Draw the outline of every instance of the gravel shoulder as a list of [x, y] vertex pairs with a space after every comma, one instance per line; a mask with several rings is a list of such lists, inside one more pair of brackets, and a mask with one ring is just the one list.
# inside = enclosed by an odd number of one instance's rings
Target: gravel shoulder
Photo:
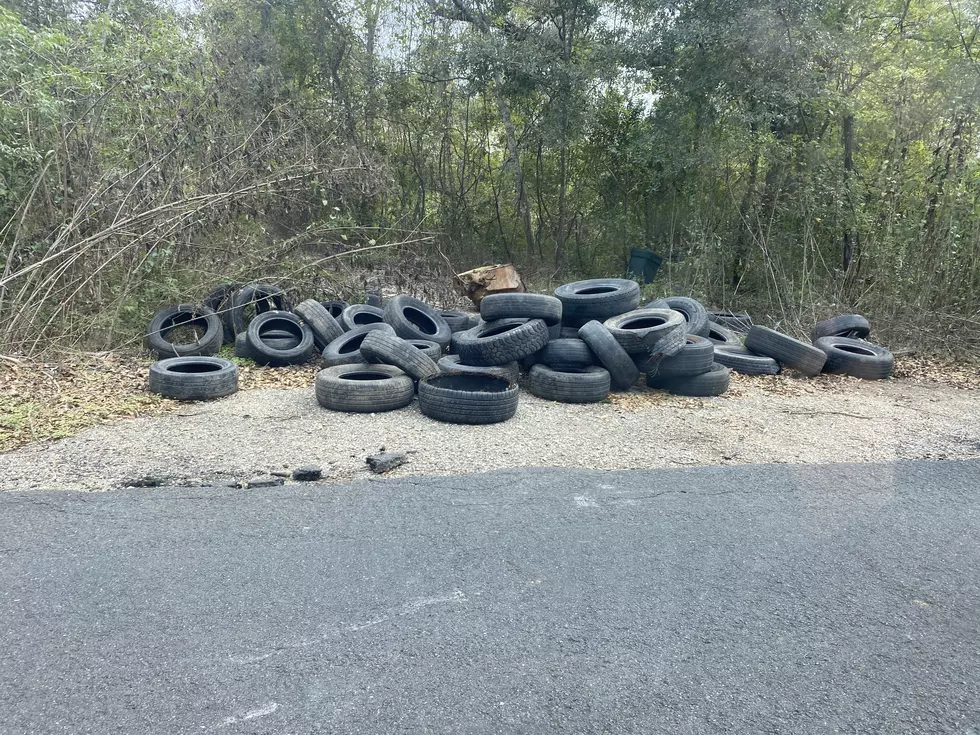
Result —
[[473, 427], [442, 424], [422, 416], [415, 404], [401, 411], [370, 415], [335, 413], [318, 407], [311, 386], [300, 388], [256, 388], [213, 403], [178, 404], [172, 412], [89, 428], [75, 437], [33, 444], [0, 456], [0, 492], [33, 488], [107, 490], [146, 475], [162, 476], [177, 484], [230, 482], [312, 463], [323, 466], [325, 479], [339, 481], [368, 475], [365, 457], [381, 449], [410, 452], [410, 460], [390, 475], [452, 475], [496, 469], [539, 466], [600, 469], [632, 469], [698, 465], [860, 462], [905, 459], [967, 459], [980, 457], [980, 390], [905, 378], [873, 383], [827, 375], [810, 380], [788, 376], [756, 377], [736, 376], [729, 394], [713, 399], [681, 398], [646, 389], [613, 395], [607, 403], [584, 405], [551, 403], [522, 392], [517, 417], [503, 424]]

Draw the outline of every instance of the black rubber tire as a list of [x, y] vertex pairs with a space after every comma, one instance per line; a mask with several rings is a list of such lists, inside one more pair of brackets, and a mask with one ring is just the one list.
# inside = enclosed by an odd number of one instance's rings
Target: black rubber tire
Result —
[[869, 322], [864, 316], [856, 314], [844, 314], [817, 323], [812, 331], [812, 338], [814, 342], [823, 337], [829, 337], [867, 338], [871, 331], [871, 327]]
[[[221, 320], [211, 308], [195, 304], [181, 304], [160, 309], [151, 319], [146, 333], [146, 344], [159, 358], [214, 355], [221, 348], [224, 338], [224, 330]], [[199, 337], [191, 343], [174, 343], [168, 340], [167, 335], [173, 328], [194, 325], [198, 330]]]
[[382, 306], [382, 295], [379, 289], [375, 288], [367, 288], [365, 294], [365, 304], [369, 306], [380, 307]]
[[697, 300], [689, 297], [673, 296], [653, 301], [646, 305], [642, 309], [671, 309], [682, 314], [687, 324], [686, 333], [698, 336], [707, 336], [709, 318], [706, 308]]
[[[278, 367], [303, 363], [311, 357], [314, 347], [313, 332], [297, 315], [290, 312], [269, 311], [259, 314], [249, 323], [246, 334], [248, 342], [256, 362], [263, 365]], [[263, 338], [266, 330], [286, 330], [299, 339], [298, 344], [283, 348], [273, 340], [267, 341]]]
[[691, 397], [711, 397], [720, 395], [727, 391], [730, 385], [730, 369], [716, 362], [709, 371], [693, 376], [669, 378], [663, 378], [653, 375], [647, 375], [647, 383], [649, 387], [666, 390], [672, 394]]
[[579, 337], [578, 333], [579, 327], [566, 326], [563, 324], [560, 331], [558, 338], [565, 339], [578, 339]]
[[[300, 344], [302, 337], [284, 330], [272, 329], [273, 330], [264, 331], [262, 335], [263, 342], [275, 349], [286, 350], [294, 348]], [[254, 352], [249, 345], [247, 331], [236, 337], [235, 344], [235, 356], [244, 357], [254, 359]]]
[[381, 330], [393, 335], [394, 331], [386, 322], [379, 324], [370, 324], [351, 330], [329, 344], [321, 353], [322, 358], [328, 366], [333, 366], [357, 363], [367, 363], [370, 361], [360, 352], [360, 346], [363, 340], [370, 331]]
[[715, 362], [722, 364], [736, 372], [747, 375], [774, 375], [779, 374], [781, 367], [779, 363], [771, 357], [755, 354], [742, 347], [724, 347], [718, 346], [715, 350]]
[[388, 300], [383, 307], [385, 322], [392, 326], [396, 334], [404, 339], [422, 339], [434, 341], [445, 349], [451, 341], [452, 331], [446, 322], [435, 309], [414, 297], [399, 295]]
[[640, 372], [629, 355], [604, 325], [597, 321], [590, 321], [581, 327], [578, 332], [579, 336], [590, 348], [598, 361], [610, 374], [612, 389], [622, 391], [629, 390], [636, 382], [639, 377]]
[[555, 291], [555, 295], [562, 303], [562, 319], [566, 326], [580, 327], [591, 320], [604, 321], [609, 318], [636, 309], [640, 300], [640, 287], [635, 281], [623, 279], [592, 279], [561, 285]]
[[709, 322], [713, 322], [727, 328], [737, 333], [746, 334], [753, 325], [752, 319], [747, 313], [743, 312], [739, 313], [730, 311], [708, 311]]
[[438, 313], [446, 322], [450, 329], [454, 333], [464, 331], [470, 328], [470, 321], [471, 315], [467, 312], [455, 310], [440, 310]]
[[676, 311], [665, 308], [635, 310], [606, 320], [604, 325], [629, 355], [667, 354], [676, 354], [684, 345], [685, 321], [683, 315]]
[[784, 365], [790, 367], [807, 376], [811, 377], [820, 373], [826, 361], [826, 354], [816, 347], [771, 329], [755, 325], [750, 330], [746, 337], [745, 346], [749, 351], [770, 357]]
[[610, 391], [611, 383], [610, 374], [606, 369], [597, 366], [575, 367], [559, 370], [554, 369], [546, 365], [538, 364], [531, 368], [526, 386], [531, 393], [541, 398], [564, 403], [590, 403], [606, 400]]
[[384, 322], [384, 311], [379, 307], [371, 306], [364, 304], [353, 304], [344, 309], [339, 321], [344, 331], [349, 331], [357, 327], [372, 324]]
[[442, 372], [459, 372], [464, 373], [487, 374], [503, 378], [515, 383], [519, 381], [520, 373], [519, 363], [513, 362], [498, 366], [472, 366], [461, 363], [458, 355], [444, 355], [436, 362]]
[[350, 304], [343, 300], [326, 300], [319, 303], [339, 322], [344, 311]]
[[490, 322], [455, 335], [456, 350], [462, 361], [473, 366], [503, 365], [526, 357], [543, 348], [548, 342], [548, 328], [541, 319], [524, 320], [514, 318]]
[[320, 302], [313, 299], [308, 299], [297, 305], [293, 310], [309, 327], [313, 335], [315, 346], [321, 351], [332, 341], [343, 335], [344, 329], [330, 313]]
[[684, 347], [677, 354], [659, 359], [655, 367], [650, 372], [646, 371], [648, 380], [652, 374], [659, 378], [690, 377], [705, 373], [712, 369], [715, 351], [713, 343], [706, 338], [688, 334]]
[[220, 358], [207, 356], [165, 358], [154, 363], [149, 368], [149, 391], [177, 400], [206, 400], [223, 397], [236, 392], [238, 388], [238, 369], [234, 362]]
[[561, 338], [562, 327], [560, 322], [553, 325], [548, 326], [549, 341], [554, 341]]
[[414, 383], [410, 377], [394, 366], [379, 364], [351, 363], [326, 368], [318, 372], [315, 379], [315, 394], [317, 402], [323, 407], [331, 410], [345, 412], [370, 413], [384, 412], [403, 408], [411, 403], [415, 392]]
[[241, 333], [246, 331], [248, 323], [244, 309], [251, 304], [255, 305], [256, 315], [270, 311], [289, 311], [289, 305], [282, 289], [273, 285], [261, 283], [253, 283], [243, 287], [236, 293], [232, 307], [227, 313], [229, 326], [236, 336]]
[[558, 339], [550, 342], [539, 352], [538, 363], [554, 368], [559, 367], [587, 367], [596, 365], [596, 359], [590, 348], [582, 339]]
[[224, 342], [231, 343], [236, 339], [226, 316], [233, 306], [235, 295], [244, 284], [235, 282], [217, 285], [201, 300], [203, 305], [213, 310], [222, 321], [224, 332]]
[[829, 336], [818, 338], [814, 345], [827, 355], [824, 371], [832, 373], [843, 374], [867, 380], [878, 380], [890, 378], [894, 368], [894, 358], [891, 352], [887, 349], [862, 340], [844, 337]]
[[423, 414], [439, 421], [461, 424], [486, 424], [506, 421], [515, 415], [518, 404], [518, 387], [515, 382], [496, 376], [458, 372], [448, 372], [421, 380], [418, 384], [419, 408]]
[[408, 343], [412, 345], [433, 360], [438, 361], [443, 355], [443, 350], [438, 344], [430, 340], [407, 340]]
[[557, 297], [541, 294], [517, 293], [502, 293], [485, 296], [480, 303], [480, 315], [487, 322], [510, 318], [531, 319], [541, 319], [550, 327], [561, 323], [563, 310], [562, 303]]
[[437, 374], [441, 371], [433, 360], [407, 341], [395, 335], [378, 330], [374, 330], [367, 334], [361, 344], [360, 351], [367, 358], [369, 362], [387, 364], [397, 367], [416, 380]]
[[729, 347], [737, 349], [743, 347], [742, 340], [734, 330], [717, 323], [709, 321], [708, 328], [707, 339], [718, 346]]

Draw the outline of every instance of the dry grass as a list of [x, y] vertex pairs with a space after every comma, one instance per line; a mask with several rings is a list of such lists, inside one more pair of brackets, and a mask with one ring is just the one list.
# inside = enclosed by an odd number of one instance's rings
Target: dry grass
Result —
[[[86, 428], [119, 419], [160, 415], [184, 405], [155, 395], [147, 391], [146, 379], [150, 358], [144, 355], [101, 353], [79, 355], [59, 363], [0, 362], [0, 453], [29, 443], [73, 436]], [[793, 396], [846, 392], [861, 382], [851, 377], [824, 375], [809, 379], [787, 372], [781, 375], [752, 377], [734, 374], [728, 398], [757, 394]], [[967, 390], [980, 390], [980, 362], [957, 361], [950, 358], [905, 357], [897, 359], [894, 380], [921, 385], [941, 385]], [[272, 388], [307, 388], [312, 385], [319, 363], [276, 369], [260, 367], [249, 361], [238, 361], [240, 366], [240, 390]], [[641, 385], [629, 392], [611, 394], [609, 401], [620, 411], [629, 412], [660, 404], [695, 409], [710, 405], [706, 400], [673, 396]]]

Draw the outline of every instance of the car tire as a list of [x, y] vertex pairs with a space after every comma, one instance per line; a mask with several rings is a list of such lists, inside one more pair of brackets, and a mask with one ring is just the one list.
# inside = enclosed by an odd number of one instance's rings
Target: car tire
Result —
[[395, 335], [378, 330], [368, 332], [361, 344], [360, 350], [369, 362], [387, 364], [397, 367], [414, 379], [418, 380], [440, 373], [437, 363], [407, 341]]
[[652, 301], [641, 309], [671, 309], [682, 314], [686, 322], [686, 333], [702, 337], [707, 336], [709, 318], [706, 308], [698, 300], [688, 297], [674, 296]]
[[344, 331], [349, 331], [357, 327], [384, 322], [384, 313], [382, 308], [363, 304], [352, 304], [343, 311], [339, 321]]
[[319, 405], [330, 410], [345, 412], [370, 413], [385, 412], [403, 408], [412, 402], [415, 391], [413, 380], [396, 367], [382, 364], [350, 363], [326, 368], [318, 372], [315, 379], [315, 396]]
[[[314, 348], [313, 332], [297, 315], [290, 312], [269, 311], [258, 315], [249, 323], [246, 333], [248, 343], [254, 355], [253, 359], [259, 364], [277, 367], [299, 364], [309, 360]], [[289, 346], [284, 346], [273, 341], [264, 339], [264, 334], [270, 330], [282, 330], [292, 335], [297, 341]]]
[[528, 319], [542, 319], [548, 327], [561, 324], [563, 309], [562, 303], [557, 297], [541, 294], [517, 293], [502, 293], [500, 294], [491, 294], [483, 298], [480, 303], [480, 312], [481, 318], [488, 322], [511, 318]]
[[321, 303], [313, 299], [308, 299], [297, 305], [293, 311], [305, 322], [312, 332], [315, 346], [321, 351], [332, 341], [343, 335], [345, 330]]
[[223, 397], [236, 392], [238, 388], [238, 368], [232, 361], [210, 356], [195, 356], [168, 358], [157, 361], [150, 366], [148, 383], [150, 391], [171, 399], [182, 400], [206, 400]]
[[753, 325], [751, 317], [745, 312], [740, 313], [724, 310], [722, 311], [708, 311], [708, 315], [709, 321], [727, 328], [737, 333], [746, 334]]
[[597, 366], [571, 367], [556, 369], [540, 363], [531, 368], [526, 386], [531, 393], [541, 398], [564, 403], [592, 403], [605, 400], [610, 392], [611, 382], [609, 371]]
[[596, 364], [596, 359], [590, 348], [582, 339], [558, 339], [550, 342], [540, 351], [538, 362], [551, 368], [564, 367], [588, 367]]
[[816, 347], [774, 330], [756, 325], [752, 327], [746, 337], [745, 346], [749, 351], [775, 359], [783, 365], [790, 367], [807, 376], [811, 377], [820, 373], [826, 360], [826, 354]]
[[405, 340], [409, 343], [433, 360], [437, 361], [444, 355], [442, 348], [436, 343], [430, 340]]
[[506, 421], [515, 415], [518, 404], [518, 387], [516, 383], [497, 376], [457, 372], [448, 372], [420, 380], [418, 386], [419, 408], [424, 415], [439, 421], [461, 424], [486, 424]]
[[753, 353], [743, 347], [739, 348], [716, 346], [714, 360], [718, 363], [724, 365], [734, 371], [746, 375], [778, 375], [781, 369], [780, 363], [770, 357]]
[[639, 377], [640, 373], [629, 354], [622, 347], [616, 339], [603, 324], [597, 321], [590, 321], [581, 327], [578, 332], [579, 336], [590, 348], [597, 360], [610, 374], [612, 390], [628, 391], [636, 382]]
[[434, 308], [413, 297], [400, 295], [391, 298], [385, 302], [383, 309], [385, 322], [392, 326], [396, 334], [404, 339], [422, 339], [434, 341], [445, 349], [451, 341], [452, 331], [446, 322]]
[[864, 316], [856, 314], [844, 314], [817, 323], [812, 331], [812, 338], [814, 342], [822, 337], [834, 337], [865, 338], [869, 336], [871, 331], [870, 323]]
[[730, 369], [716, 362], [709, 371], [694, 376], [665, 378], [654, 375], [647, 375], [647, 386], [654, 388], [664, 390], [676, 395], [692, 397], [711, 397], [720, 395], [727, 391], [730, 385]]
[[606, 320], [604, 325], [629, 355], [675, 354], [683, 347], [686, 323], [682, 314], [669, 308], [635, 310]]
[[891, 352], [887, 349], [862, 340], [843, 337], [830, 336], [818, 338], [814, 345], [827, 355], [824, 371], [832, 373], [843, 374], [867, 380], [878, 380], [890, 378], [894, 369], [894, 358]]
[[[211, 308], [193, 304], [180, 304], [159, 310], [151, 319], [146, 333], [146, 344], [159, 358], [215, 355], [221, 347], [224, 339], [224, 330], [221, 320]], [[167, 337], [174, 329], [191, 326], [195, 327], [199, 336], [192, 342], [173, 342]]]
[[743, 347], [742, 340], [735, 331], [723, 325], [709, 321], [708, 328], [707, 339], [719, 347], [724, 347], [738, 349]]
[[659, 359], [656, 365], [649, 370], [640, 369], [647, 374], [648, 379], [653, 375], [660, 378], [691, 377], [705, 373], [711, 370], [714, 363], [715, 350], [712, 342], [705, 338], [694, 335], [687, 335], [685, 344], [677, 354]]
[[610, 318], [636, 309], [640, 300], [640, 287], [635, 281], [624, 279], [591, 279], [562, 285], [555, 290], [554, 294], [562, 303], [562, 320], [566, 326], [580, 327], [593, 320], [602, 322]]
[[520, 376], [520, 370], [518, 362], [513, 362], [497, 366], [473, 366], [461, 363], [458, 355], [445, 355], [438, 360], [437, 364], [442, 372], [454, 372], [480, 374], [487, 374], [503, 378], [516, 383]]
[[246, 309], [250, 304], [255, 306], [256, 315], [270, 311], [289, 311], [289, 306], [284, 291], [277, 286], [261, 283], [253, 283], [243, 287], [236, 293], [232, 307], [228, 312], [228, 324], [235, 335], [246, 331], [249, 321], [246, 314]]
[[501, 365], [520, 360], [542, 349], [549, 342], [548, 329], [542, 320], [538, 319], [527, 320], [514, 318], [487, 322], [475, 328], [455, 334], [456, 348], [462, 362], [475, 366]]
[[349, 331], [329, 344], [321, 353], [322, 358], [328, 366], [337, 366], [347, 364], [369, 363], [368, 359], [360, 352], [360, 347], [364, 339], [369, 332], [376, 330], [384, 331], [390, 334], [395, 333], [389, 324], [382, 323], [362, 326]]

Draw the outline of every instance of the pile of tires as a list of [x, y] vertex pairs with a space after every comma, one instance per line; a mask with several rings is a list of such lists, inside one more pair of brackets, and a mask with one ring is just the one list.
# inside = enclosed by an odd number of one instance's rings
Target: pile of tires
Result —
[[539, 398], [568, 404], [604, 401], [611, 391], [629, 391], [644, 375], [646, 386], [683, 396], [714, 397], [728, 390], [733, 372], [751, 375], [776, 375], [786, 368], [808, 377], [829, 371], [866, 379], [890, 377], [895, 363], [889, 350], [868, 341], [872, 326], [861, 315], [845, 314], [817, 323], [809, 343], [755, 323], [747, 313], [709, 310], [692, 297], [673, 296], [640, 305], [640, 287], [625, 279], [595, 279], [560, 285], [552, 295], [524, 293], [492, 294], [481, 300], [479, 313], [439, 309], [410, 296], [398, 295], [383, 301], [372, 291], [369, 304], [307, 298], [294, 306], [281, 287], [266, 283], [220, 284], [198, 304], [184, 303], [160, 309], [147, 326], [146, 345], [160, 360], [150, 368], [150, 390], [181, 400], [203, 400], [227, 395], [237, 389], [237, 366], [216, 356], [224, 343], [232, 343], [235, 357], [272, 367], [302, 364], [318, 358], [325, 367], [316, 374], [315, 393], [320, 405], [331, 410], [364, 413], [391, 411], [410, 405], [417, 397], [421, 413], [437, 420], [470, 424], [493, 423], [511, 418], [517, 410], [518, 383]]

